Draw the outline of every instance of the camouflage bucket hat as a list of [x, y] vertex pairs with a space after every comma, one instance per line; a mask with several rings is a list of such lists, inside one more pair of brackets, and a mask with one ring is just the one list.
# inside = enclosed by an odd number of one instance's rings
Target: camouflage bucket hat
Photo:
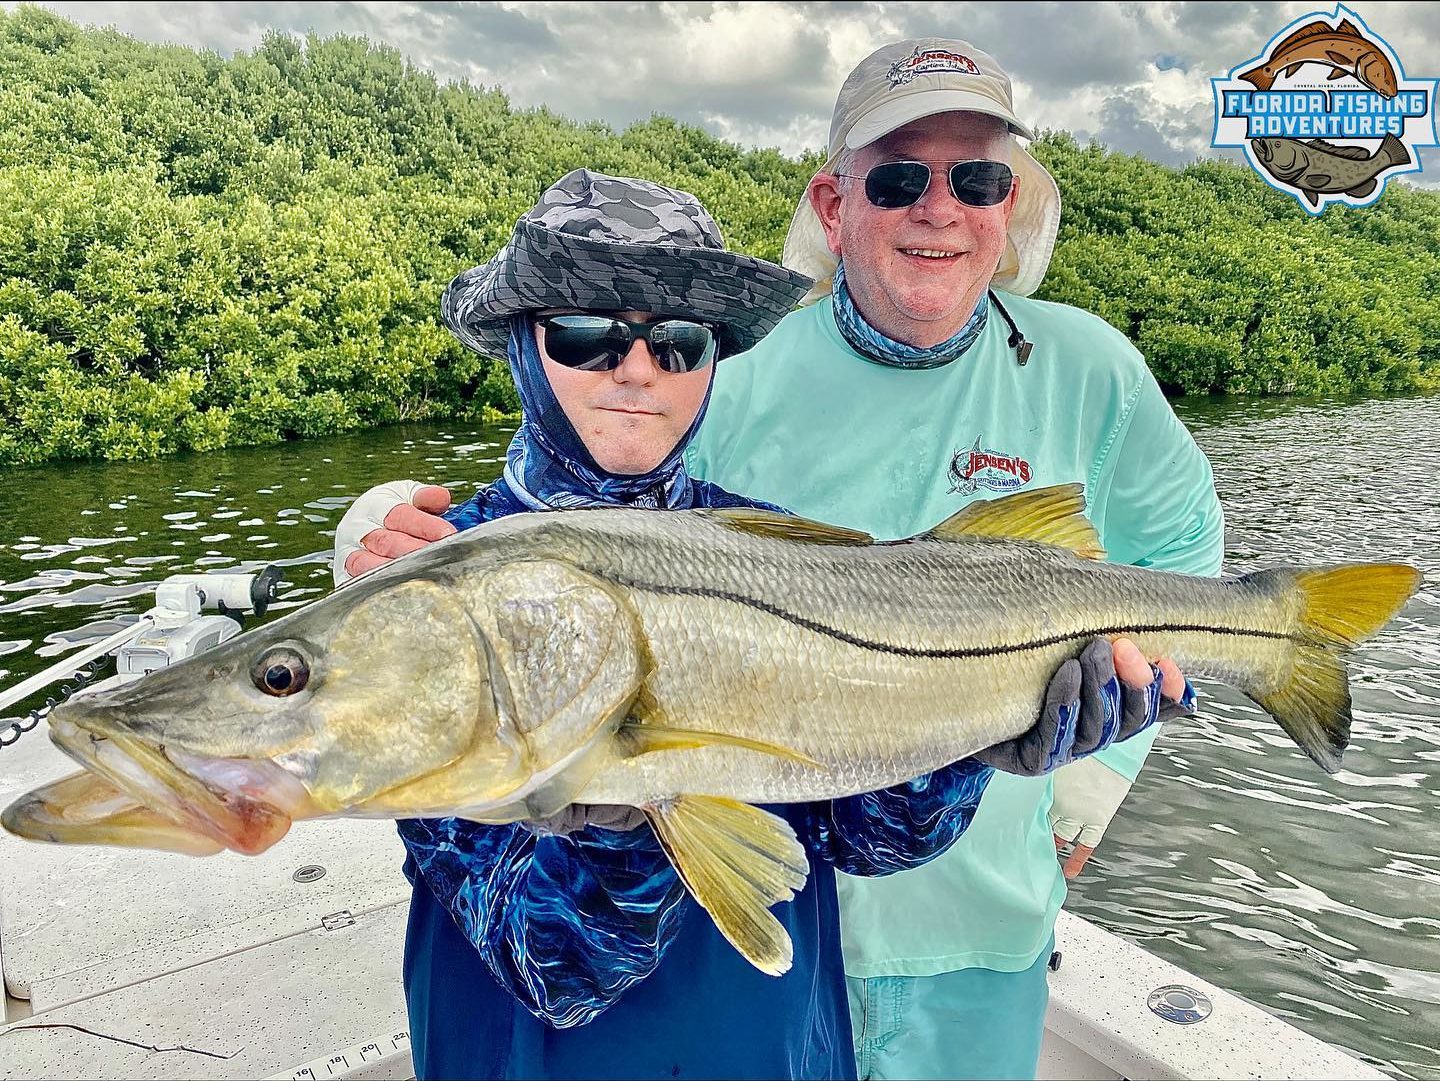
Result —
[[694, 195], [638, 179], [614, 177], [581, 169], [568, 173], [544, 192], [536, 206], [518, 220], [510, 241], [487, 263], [456, 276], [444, 293], [441, 306], [444, 323], [466, 346], [488, 356], [505, 357], [512, 314], [564, 307], [602, 311], [640, 311], [695, 319], [716, 325], [719, 358], [753, 347], [793, 308], [812, 282], [806, 276], [761, 259], [728, 252], [715, 222]]

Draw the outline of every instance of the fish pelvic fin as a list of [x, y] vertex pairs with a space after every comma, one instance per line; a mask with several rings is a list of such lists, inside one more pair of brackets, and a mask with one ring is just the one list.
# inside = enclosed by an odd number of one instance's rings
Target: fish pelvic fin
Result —
[[688, 749], [722, 745], [742, 748], [801, 763], [819, 769], [825, 769], [821, 763], [798, 751], [773, 743], [730, 734], [707, 731], [682, 729], [629, 720], [620, 730], [620, 736], [633, 756], [654, 751]]
[[1351, 701], [1343, 655], [1348, 649], [1376, 633], [1388, 623], [1420, 586], [1421, 574], [1404, 564], [1359, 564], [1312, 570], [1263, 572], [1255, 577], [1276, 575], [1292, 579], [1290, 586], [1300, 592], [1300, 633], [1307, 641], [1297, 646], [1289, 677], [1276, 690], [1247, 693], [1273, 717], [1311, 759], [1331, 774], [1337, 771], [1350, 736]]
[[805, 852], [789, 824], [778, 816], [734, 800], [706, 796], [684, 795], [643, 809], [659, 841], [690, 893], [709, 914], [725, 938], [753, 965], [769, 975], [780, 976], [790, 969], [794, 955], [791, 940], [781, 924], [769, 911], [770, 905], [789, 900], [804, 886], [809, 870]]
[[835, 545], [861, 546], [873, 544], [874, 538], [867, 533], [799, 517], [756, 508], [709, 508], [694, 512], [736, 531], [776, 539]]
[[1085, 501], [1083, 486], [1077, 483], [1045, 487], [992, 500], [972, 503], [921, 537], [925, 540], [955, 541], [980, 537], [1019, 539], [1066, 548], [1086, 559], [1103, 560], [1106, 554], [1094, 526], [1084, 515]]

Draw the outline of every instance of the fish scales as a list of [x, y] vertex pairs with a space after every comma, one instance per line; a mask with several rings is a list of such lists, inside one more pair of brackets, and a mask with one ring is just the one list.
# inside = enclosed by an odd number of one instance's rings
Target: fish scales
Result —
[[[831, 798], [895, 784], [1029, 729], [1042, 693], [1056, 667], [1098, 635], [1128, 634], [1148, 649], [1161, 643], [1196, 675], [1233, 676], [1223, 648], [1229, 634], [1159, 629], [1156, 612], [1177, 628], [1215, 624], [1262, 627], [1269, 598], [1235, 585], [1082, 561], [1059, 549], [996, 540], [920, 541], [867, 547], [813, 546], [797, 569], [793, 542], [741, 534], [700, 518], [652, 533], [652, 519], [638, 515], [624, 524], [625, 542], [616, 545], [611, 523], [604, 523], [604, 545], [570, 544], [575, 564], [630, 591], [657, 663], [637, 711], [641, 721], [721, 731], [782, 744], [825, 764], [826, 771], [732, 746], [663, 751], [618, 762], [587, 785], [582, 798], [596, 802], [644, 802], [684, 788], [754, 802]], [[574, 520], [563, 525], [579, 540], [592, 524]], [[1233, 649], [1236, 662], [1255, 650], [1253, 643]]]

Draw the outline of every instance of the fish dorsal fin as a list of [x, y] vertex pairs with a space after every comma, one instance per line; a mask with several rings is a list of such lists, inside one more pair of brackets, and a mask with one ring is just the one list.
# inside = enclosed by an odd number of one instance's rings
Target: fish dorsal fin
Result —
[[709, 508], [695, 512], [736, 531], [769, 538], [821, 544], [859, 546], [874, 544], [873, 538], [866, 533], [808, 519], [756, 508]]
[[822, 764], [802, 753], [775, 743], [725, 733], [675, 728], [631, 720], [623, 724], [620, 730], [621, 737], [634, 755], [663, 750], [693, 749], [709, 746], [733, 746], [801, 763], [817, 769], [823, 769]]
[[1356, 26], [1347, 18], [1340, 23], [1336, 30], [1337, 33], [1358, 37], [1363, 36]]
[[1085, 504], [1083, 485], [1076, 483], [1047, 487], [994, 500], [972, 503], [924, 535], [925, 539], [952, 541], [982, 537], [1019, 539], [1066, 548], [1085, 558], [1100, 560], [1106, 555], [1093, 524], [1083, 515]]
[[[1278, 57], [1285, 51], [1298, 44], [1310, 38], [1340, 32], [1320, 19], [1301, 28], [1288, 36], [1276, 45], [1270, 54], [1272, 58]], [[1352, 27], [1351, 34], [1356, 33]]]
[[1342, 146], [1317, 138], [1309, 140], [1303, 140], [1304, 144], [1328, 154], [1353, 160], [1367, 160], [1373, 155], [1363, 147], [1353, 146]]
[[661, 845], [688, 890], [709, 914], [725, 938], [750, 962], [768, 975], [779, 976], [791, 968], [793, 946], [784, 928], [768, 909], [772, 904], [790, 900], [803, 887], [809, 870], [805, 852], [789, 824], [778, 816], [741, 802], [718, 797], [682, 795], [643, 809]]

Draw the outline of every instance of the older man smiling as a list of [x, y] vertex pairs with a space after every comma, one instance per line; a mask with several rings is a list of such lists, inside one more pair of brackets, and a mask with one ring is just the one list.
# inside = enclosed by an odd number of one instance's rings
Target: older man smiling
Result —
[[[718, 374], [711, 409], [687, 460], [696, 474], [811, 516], [893, 539], [928, 530], [973, 498], [1065, 482], [1085, 483], [1091, 515], [1113, 560], [1211, 575], [1221, 565], [1223, 522], [1208, 463], [1174, 416], [1136, 349], [1104, 321], [1073, 308], [1026, 299], [1043, 278], [1058, 230], [1060, 207], [1055, 181], [1017, 139], [1031, 134], [1014, 114], [1009, 78], [991, 56], [960, 40], [922, 39], [889, 44], [861, 62], [843, 84], [833, 115], [828, 159], [794, 213], [784, 263], [819, 280], [802, 308]], [[1077, 873], [1124, 797], [1151, 742], [1147, 736], [1072, 765], [1047, 757], [1029, 776], [996, 775], [971, 828], [945, 855], [921, 868], [883, 880], [839, 879], [845, 957], [860, 1077], [1030, 1077], [1036, 1069], [1046, 1004], [1045, 966], [1065, 889], [1056, 846], [1076, 842], [1067, 873]], [[1082, 699], [1097, 688], [1162, 682], [1171, 714], [1192, 708], [1193, 695], [1172, 663], [1152, 669], [1132, 643], [1095, 643], [1080, 657]]]

